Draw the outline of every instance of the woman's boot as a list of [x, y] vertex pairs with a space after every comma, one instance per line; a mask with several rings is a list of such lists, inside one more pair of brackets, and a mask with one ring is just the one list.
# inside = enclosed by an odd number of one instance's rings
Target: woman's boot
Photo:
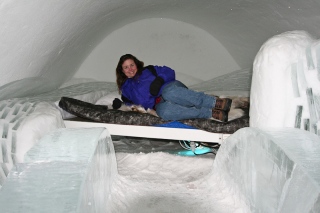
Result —
[[232, 103], [232, 99], [226, 98], [218, 98], [217, 97], [215, 106], [214, 108], [218, 110], [229, 111]]
[[214, 109], [212, 111], [212, 118], [216, 120], [222, 121], [223, 122], [227, 122], [228, 120], [228, 112], [220, 110]]

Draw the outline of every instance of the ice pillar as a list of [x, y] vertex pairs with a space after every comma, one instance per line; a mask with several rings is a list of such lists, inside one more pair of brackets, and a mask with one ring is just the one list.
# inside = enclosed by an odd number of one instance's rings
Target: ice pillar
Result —
[[292, 127], [306, 130], [319, 135], [320, 105], [320, 71], [320, 41], [312, 38], [308, 33], [301, 31], [291, 31], [275, 36], [269, 39], [261, 48], [255, 58], [253, 69], [252, 83], [250, 96], [250, 126], [259, 128], [274, 127]]

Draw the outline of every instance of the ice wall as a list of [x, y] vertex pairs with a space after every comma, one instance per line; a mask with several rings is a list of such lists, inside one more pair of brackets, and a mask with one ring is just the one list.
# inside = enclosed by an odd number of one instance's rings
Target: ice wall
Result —
[[244, 198], [251, 208], [252, 212], [289, 212], [293, 213], [310, 212], [320, 212], [320, 174], [319, 170], [320, 160], [320, 137], [307, 131], [293, 128], [261, 129], [251, 128], [241, 129], [227, 139], [226, 143], [221, 146], [215, 160], [213, 171], [214, 175], [220, 177], [220, 179], [228, 183], [228, 187], [233, 194], [237, 194]]
[[163, 18], [149, 18], [128, 24], [107, 36], [90, 54], [84, 61], [75, 75], [75, 77], [82, 78], [90, 77], [99, 80], [110, 81], [115, 82], [116, 77], [115, 73], [115, 69], [120, 57], [126, 53], [131, 53], [146, 64], [161, 65], [165, 65], [170, 67], [176, 71], [176, 78], [188, 85], [198, 83], [240, 69], [240, 68], [230, 54], [219, 41], [207, 32], [202, 29], [187, 23], [175, 20]]
[[262, 128], [267, 127], [291, 127], [303, 129], [318, 134], [319, 129], [320, 109], [320, 41], [313, 38], [307, 32], [301, 31], [290, 31], [270, 38], [261, 48], [254, 61], [251, 91], [250, 126]]
[[0, 142], [0, 189], [9, 172], [14, 164], [22, 161], [24, 154], [43, 136], [49, 132], [58, 128], [65, 127], [59, 112], [55, 107], [45, 102], [38, 103], [30, 102], [25, 99], [16, 99], [9, 101], [0, 101], [0, 135], [1, 133]]
[[72, 129], [65, 129], [61, 128], [48, 134], [44, 137], [26, 154], [24, 163], [19, 163], [14, 166], [1, 190], [0, 199], [1, 212], [63, 212], [67, 213], [76, 212], [105, 212], [108, 208], [107, 198], [110, 194], [112, 184], [117, 174], [115, 157], [113, 145], [108, 131], [104, 128]]
[[217, 77], [200, 83], [189, 86], [189, 88], [198, 91], [204, 92], [210, 94], [221, 95], [242, 96], [246, 97], [250, 97], [250, 93], [252, 74], [252, 70], [250, 69], [242, 69], [244, 70], [239, 70], [223, 75]]

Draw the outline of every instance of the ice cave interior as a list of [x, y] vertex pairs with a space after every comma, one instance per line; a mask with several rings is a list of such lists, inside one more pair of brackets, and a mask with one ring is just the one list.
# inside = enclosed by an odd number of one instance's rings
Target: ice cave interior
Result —
[[[0, 159], [0, 212], [320, 212], [320, 83], [320, 2], [316, 0], [273, 1], [243, 0], [161, 0], [76, 0], [34, 0], [30, 1], [4, 0], [0, 2]], [[55, 103], [63, 96], [69, 96], [93, 103], [115, 91], [115, 68], [120, 56], [129, 52], [148, 64], [170, 66], [176, 71], [177, 79], [196, 89], [240, 96], [250, 97], [250, 127], [243, 128], [234, 133], [222, 144], [215, 156], [203, 157], [183, 157], [160, 151], [175, 146], [174, 142], [163, 142], [144, 139], [139, 140], [122, 137], [111, 137], [106, 128], [72, 129], [64, 128], [63, 113]]]

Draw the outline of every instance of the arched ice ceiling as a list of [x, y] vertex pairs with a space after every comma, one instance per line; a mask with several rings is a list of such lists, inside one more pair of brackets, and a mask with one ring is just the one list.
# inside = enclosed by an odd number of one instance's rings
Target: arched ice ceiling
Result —
[[280, 1], [260, 0], [138, 0], [34, 0], [27, 1], [14, 0], [1, 0], [0, 6], [0, 99], [23, 96], [51, 90], [57, 88], [64, 82], [72, 77], [86, 57], [99, 42], [113, 31], [135, 21], [148, 18], [168, 18], [185, 22], [196, 26], [206, 31], [221, 42], [241, 68], [251, 67], [255, 55], [263, 43], [272, 36], [286, 31], [297, 30], [305, 30], [317, 38], [320, 34], [320, 2], [316, 0], [284, 0]]

